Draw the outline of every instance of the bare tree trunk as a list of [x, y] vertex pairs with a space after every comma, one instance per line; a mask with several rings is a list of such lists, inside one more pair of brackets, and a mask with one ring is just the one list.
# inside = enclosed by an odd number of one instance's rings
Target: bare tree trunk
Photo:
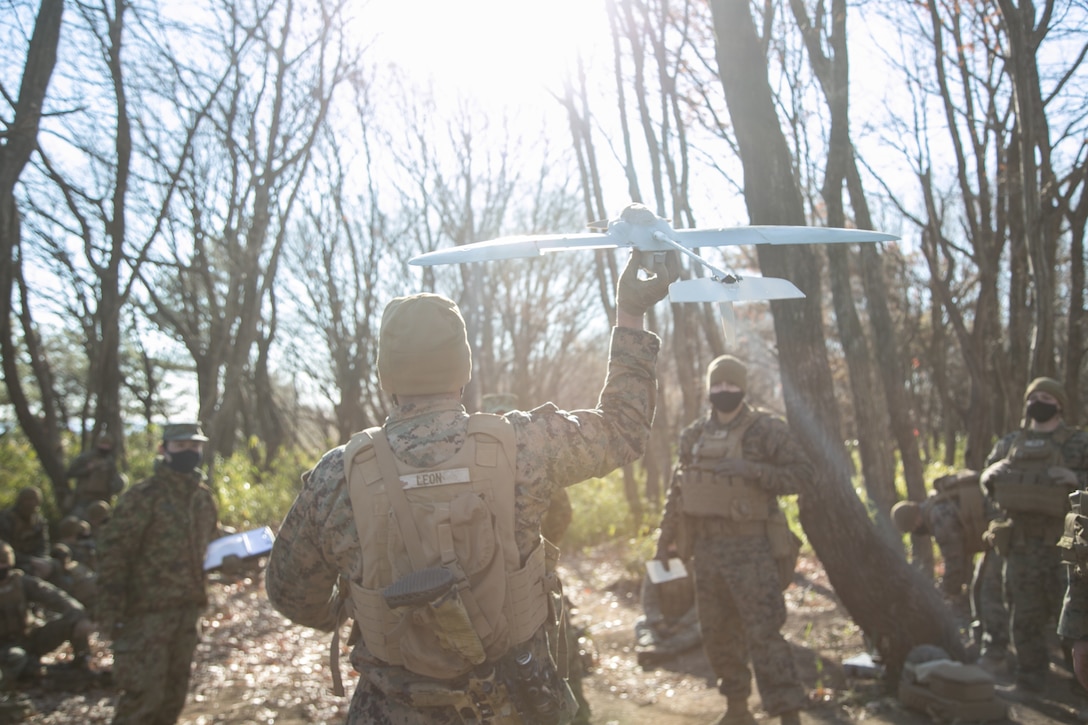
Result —
[[[12, 120], [3, 133], [5, 143], [0, 144], [0, 364], [3, 370], [5, 388], [18, 420], [56, 492], [66, 485], [60, 438], [63, 421], [58, 420], [56, 399], [51, 377], [36, 376], [41, 409], [37, 415], [32, 409], [29, 395], [24, 388], [17, 362], [20, 356], [13, 334], [12, 320], [22, 318], [25, 343], [36, 343], [36, 335], [25, 300], [20, 251], [21, 237], [21, 221], [15, 198], [15, 186], [36, 148], [43, 106], [56, 61], [64, 4], [62, 0], [42, 0], [27, 53], [23, 76]], [[17, 289], [23, 302], [17, 311], [14, 300]], [[33, 360], [36, 369], [45, 368], [44, 360]]]
[[[772, 302], [786, 408], [791, 426], [817, 466], [817, 480], [799, 498], [801, 522], [843, 604], [883, 655], [892, 683], [897, 678], [905, 656], [914, 645], [927, 642], [940, 644], [957, 658], [965, 656], [956, 625], [934, 588], [904, 562], [902, 554], [879, 536], [849, 482], [849, 462], [842, 442], [819, 306], [820, 283], [814, 250], [808, 247], [758, 249], [761, 268], [767, 274], [789, 278], [810, 294], [805, 301]], [[804, 224], [803, 204], [793, 175], [790, 155], [775, 112], [763, 55], [748, 4], [726, 0], [712, 0], [718, 67], [743, 162], [745, 197], [753, 224]], [[884, 584], [879, 588], [869, 585], [877, 578]]]
[[[848, 250], [841, 246], [833, 245], [827, 249], [833, 304], [848, 368], [862, 469], [867, 490], [876, 510], [875, 515], [880, 531], [893, 546], [899, 546], [900, 539], [891, 522], [888, 512], [897, 499], [894, 483], [894, 468], [890, 452], [885, 444], [887, 438], [882, 407], [878, 405], [870, 351], [854, 301], [850, 275]], [[831, 128], [825, 177], [821, 193], [827, 209], [827, 223], [834, 227], [847, 226], [842, 193], [848, 170], [852, 165], [853, 151], [849, 130], [848, 60], [846, 42], [846, 3], [842, 0], [832, 2], [829, 44], [834, 56], [825, 55], [818, 35], [799, 0], [793, 0], [790, 5], [806, 39], [810, 61], [826, 97], [831, 113]]]
[[[1040, 188], [1040, 171], [1046, 182], [1052, 181], [1049, 165], [1050, 144], [1036, 61], [1037, 46], [1045, 34], [1052, 7], [1050, 2], [1038, 29], [1035, 25], [1036, 17], [1035, 3], [1028, 0], [1017, 5], [1013, 0], [998, 0], [1011, 51], [1007, 60], [1013, 83], [1020, 161], [1021, 204], [1029, 263], [1035, 295], [1034, 322], [1031, 349], [1030, 377], [1056, 374], [1054, 322], [1055, 264], [1056, 238], [1054, 234], [1055, 226], [1045, 217]], [[1037, 151], [1042, 157], [1036, 162]]]

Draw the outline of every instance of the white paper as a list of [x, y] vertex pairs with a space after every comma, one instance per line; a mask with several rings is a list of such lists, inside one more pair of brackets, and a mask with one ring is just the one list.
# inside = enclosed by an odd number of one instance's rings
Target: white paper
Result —
[[647, 575], [652, 583], [657, 584], [687, 577], [687, 572], [682, 560], [678, 558], [671, 558], [668, 562], [668, 569], [666, 570], [662, 561], [656, 559], [646, 560]]
[[271, 551], [274, 541], [274, 536], [269, 526], [262, 528], [225, 536], [212, 541], [207, 547], [203, 570], [208, 571], [220, 567], [225, 557], [235, 555], [242, 559], [250, 558], [266, 554]]

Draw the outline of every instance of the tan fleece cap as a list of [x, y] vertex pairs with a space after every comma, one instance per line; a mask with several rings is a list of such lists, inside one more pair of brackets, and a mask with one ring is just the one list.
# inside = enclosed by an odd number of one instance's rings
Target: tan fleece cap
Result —
[[381, 388], [390, 394], [423, 395], [457, 391], [471, 380], [471, 356], [465, 324], [457, 305], [446, 297], [436, 294], [422, 293], [415, 295], [395, 298], [385, 307], [380, 328], [377, 366]]
[[707, 390], [718, 383], [729, 383], [743, 390], [747, 390], [747, 366], [737, 358], [728, 354], [720, 356], [712, 361], [708, 367], [707, 374]]

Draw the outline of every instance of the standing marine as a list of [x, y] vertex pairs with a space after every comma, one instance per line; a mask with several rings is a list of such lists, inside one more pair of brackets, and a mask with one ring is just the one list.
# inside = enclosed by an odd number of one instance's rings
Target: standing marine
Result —
[[743, 362], [729, 354], [713, 359], [707, 370], [706, 387], [711, 410], [681, 432], [676, 471], [669, 491], [655, 558], [667, 561], [671, 556], [694, 557], [697, 608], [705, 652], [719, 682], [718, 689], [727, 699], [727, 710], [717, 725], [753, 725], [756, 721], [747, 704], [751, 691], [750, 660], [765, 711], [787, 725], [796, 725], [807, 700], [789, 646], [780, 631], [788, 616], [782, 592], [785, 573], [792, 577], [796, 541], [779, 506], [777, 496], [797, 494], [814, 475], [813, 466], [783, 420], [749, 406], [745, 399], [748, 369]]
[[[963, 470], [937, 478], [933, 483], [934, 491], [922, 502], [900, 501], [891, 508], [891, 517], [900, 533], [933, 536], [940, 549], [945, 569], [939, 587], [957, 615], [964, 613], [969, 604], [972, 636], [979, 652], [979, 665], [996, 675], [1005, 670], [1009, 636], [1009, 620], [1004, 602], [1003, 583], [1004, 562], [999, 554], [987, 545], [984, 536], [987, 523], [993, 517], [992, 504], [985, 498], [979, 485], [979, 471]], [[976, 563], [974, 557], [981, 552]]]
[[87, 508], [96, 501], [111, 503], [123, 489], [127, 482], [125, 475], [118, 470], [114, 448], [114, 440], [111, 434], [103, 432], [98, 435], [93, 448], [82, 453], [73, 460], [66, 473], [66, 479], [75, 479], [75, 485], [63, 492], [58, 503], [63, 514], [86, 518]]
[[165, 424], [153, 475], [123, 492], [98, 538], [98, 620], [103, 634], [112, 639], [114, 680], [121, 691], [114, 718], [114, 724], [175, 723], [183, 708], [188, 690], [193, 655], [198, 641], [198, 621], [207, 604], [204, 558], [208, 543], [217, 535], [217, 509], [200, 467], [206, 438], [197, 423]]
[[1025, 425], [1001, 438], [988, 456], [980, 484], [999, 512], [987, 531], [987, 539], [1006, 560], [1005, 571], [1013, 645], [1016, 651], [1016, 686], [1029, 694], [1043, 691], [1049, 664], [1047, 637], [1052, 619], [1058, 617], [1067, 580], [1057, 544], [1063, 532], [1065, 516], [1070, 510], [1069, 494], [1088, 483], [1088, 435], [1064, 423], [1063, 412], [1068, 403], [1064, 387], [1053, 378], [1041, 377], [1031, 381], [1024, 394]]
[[650, 278], [639, 277], [642, 254], [635, 250], [620, 278], [607, 378], [595, 409], [563, 411], [550, 404], [501, 416], [467, 413], [460, 399], [473, 365], [461, 310], [446, 297], [426, 293], [395, 299], [385, 308], [379, 333], [378, 372], [381, 388], [393, 397], [394, 406], [383, 425], [356, 434], [347, 445], [331, 449], [304, 478], [304, 487], [283, 522], [268, 563], [265, 582], [271, 603], [294, 623], [336, 632], [346, 616], [352, 616], [360, 632], [350, 657], [359, 675], [347, 722], [374, 725], [421, 723], [569, 723], [575, 713], [574, 698], [556, 668], [561, 592], [547, 565], [541, 526], [554, 489], [605, 474], [639, 457], [647, 443], [656, 403], [657, 336], [643, 329], [643, 314], [665, 295], [678, 267], [674, 254], [654, 255]]

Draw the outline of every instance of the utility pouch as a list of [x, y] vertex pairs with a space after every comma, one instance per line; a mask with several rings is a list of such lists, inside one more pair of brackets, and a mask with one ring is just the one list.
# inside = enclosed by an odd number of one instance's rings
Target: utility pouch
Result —
[[1013, 535], [1013, 522], [1008, 520], [992, 520], [989, 525], [985, 535], [986, 539], [997, 554], [1003, 557], [1007, 556], [1010, 552]]
[[535, 725], [558, 725], [564, 712], [570, 687], [559, 676], [556, 666], [549, 658], [535, 657], [528, 647], [519, 647], [504, 656], [501, 666], [502, 678], [512, 697], [515, 708], [527, 723]]
[[1062, 559], [1074, 566], [1076, 573], [1081, 574], [1088, 572], [1088, 516], [1082, 515], [1082, 498], [1086, 493], [1081, 491], [1077, 491], [1069, 495], [1072, 511], [1065, 516], [1063, 534], [1059, 540], [1057, 545], [1061, 550]]
[[802, 544], [801, 540], [790, 528], [785, 514], [780, 507], [775, 507], [766, 523], [766, 529], [772, 555], [778, 568], [781, 587], [784, 591], [793, 580], [796, 564]]
[[409, 616], [426, 621], [430, 619], [431, 629], [439, 645], [447, 651], [459, 655], [472, 664], [480, 664], [486, 660], [483, 644], [476, 632], [461, 597], [452, 572], [444, 567], [429, 567], [406, 575], [382, 590], [382, 596], [389, 608], [408, 607], [414, 609]]
[[488, 667], [485, 672], [471, 672], [457, 685], [435, 681], [414, 681], [409, 684], [405, 693], [408, 703], [414, 708], [453, 708], [464, 725], [476, 725], [483, 722], [492, 725], [527, 725], [515, 708], [509, 694], [508, 687], [497, 678], [494, 667]]

